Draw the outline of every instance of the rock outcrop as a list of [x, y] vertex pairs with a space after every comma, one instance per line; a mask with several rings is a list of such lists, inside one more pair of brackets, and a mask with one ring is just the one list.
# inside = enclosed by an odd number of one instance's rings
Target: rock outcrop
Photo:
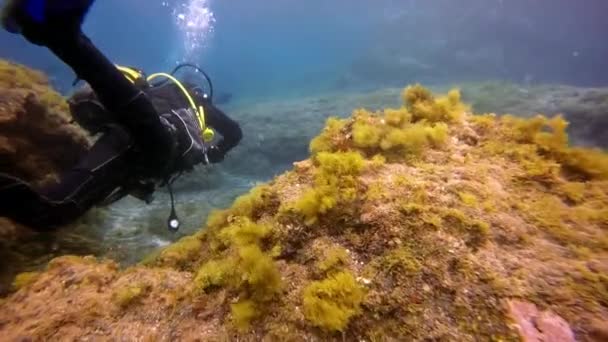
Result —
[[523, 341], [530, 342], [552, 341], [557, 342], [575, 342], [574, 335], [566, 321], [553, 313], [548, 311], [540, 312], [534, 304], [514, 300], [508, 301], [507, 306], [521, 336]]
[[[529, 336], [557, 336], [561, 339], [594, 340], [603, 333], [601, 322], [608, 322], [608, 156], [604, 151], [569, 147], [562, 117], [522, 119], [510, 116], [472, 115], [456, 90], [439, 98], [417, 85], [403, 91], [403, 106], [378, 111], [356, 110], [350, 119], [330, 118], [323, 132], [311, 142], [312, 158], [295, 164], [293, 169], [237, 199], [232, 208], [212, 213], [205, 228], [150, 256], [139, 265], [121, 271], [114, 262], [64, 256], [51, 262], [45, 272], [21, 274], [15, 281], [16, 292], [0, 302], [0, 335], [9, 340], [101, 339], [146, 340], [366, 340], [491, 340], [516, 341], [527, 337], [522, 327], [539, 317]], [[552, 325], [551, 334], [538, 330]]]
[[585, 88], [562, 85], [536, 85], [528, 86], [505, 82], [484, 82], [479, 83], [463, 85], [463, 95], [478, 112], [487, 112], [508, 113], [520, 116], [532, 116], [540, 113], [563, 114], [570, 124], [568, 131], [575, 144], [582, 145], [597, 146], [608, 149], [608, 137], [605, 133], [608, 129], [608, 88]]
[[75, 164], [88, 146], [88, 139], [84, 131], [77, 126], [70, 123], [70, 119], [66, 102], [60, 94], [51, 89], [47, 78], [42, 73], [0, 59], [0, 172], [11, 174], [40, 185], [49, 182], [55, 181], [59, 172]]
[[[74, 165], [89, 146], [89, 139], [82, 129], [70, 123], [67, 105], [63, 97], [52, 89], [46, 76], [40, 72], [0, 59], [0, 172], [21, 178], [37, 186], [43, 186], [56, 181], [60, 172]], [[21, 269], [21, 264], [28, 263], [21, 255], [17, 256], [13, 251], [15, 246], [21, 244], [28, 245], [28, 241], [37, 240], [28, 229], [5, 218], [0, 217], [0, 275], [0, 295], [6, 292], [7, 277], [12, 277], [14, 271]]]
[[[308, 155], [306, 145], [322, 127], [322, 122], [330, 115], [346, 117], [356, 108], [364, 108], [374, 111], [390, 106], [399, 106], [400, 88], [384, 88], [372, 92], [362, 93], [358, 92], [327, 94], [320, 96], [295, 99], [289, 99], [247, 104], [232, 104], [225, 108], [227, 113], [239, 120], [245, 133], [243, 141], [229, 156], [223, 164], [232, 173], [266, 177], [270, 174], [278, 174], [289, 168], [294, 159], [305, 159]], [[471, 105], [473, 112], [507, 114], [524, 117], [531, 117], [541, 113], [551, 116], [562, 114], [569, 123], [568, 132], [572, 144], [608, 148], [608, 100], [608, 88], [589, 88], [555, 85], [524, 86], [509, 82], [487, 81], [489, 82], [458, 84], [464, 100]], [[439, 92], [447, 90], [442, 88], [435, 88]]]

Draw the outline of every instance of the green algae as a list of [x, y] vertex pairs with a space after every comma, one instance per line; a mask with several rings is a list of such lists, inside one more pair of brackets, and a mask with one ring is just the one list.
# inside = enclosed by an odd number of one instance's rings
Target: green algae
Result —
[[12, 288], [16, 291], [17, 291], [30, 285], [34, 283], [38, 278], [40, 274], [39, 272], [25, 272], [17, 275], [13, 281], [12, 286]]
[[347, 326], [350, 320], [361, 312], [360, 306], [365, 294], [364, 290], [356, 281], [352, 274], [346, 272], [342, 272], [333, 275], [326, 279], [313, 282], [306, 287], [303, 294], [303, 301], [304, 313], [307, 319], [314, 325], [332, 331], [343, 331]]
[[159, 252], [155, 262], [149, 261], [148, 262], [179, 269], [188, 269], [197, 262], [199, 256], [204, 248], [203, 240], [205, 236], [201, 234], [199, 235], [187, 236], [170, 245]]
[[260, 312], [256, 305], [253, 301], [249, 300], [244, 300], [233, 304], [231, 304], [232, 322], [240, 331], [245, 331], [249, 328], [252, 321], [260, 315]]
[[[216, 212], [208, 220], [206, 233], [187, 238], [161, 252], [153, 265], [180, 269], [192, 276], [193, 293], [189, 293], [181, 312], [191, 313], [191, 306], [204, 305], [210, 320], [235, 327], [234, 338], [280, 340], [319, 339], [420, 340], [518, 340], [502, 302], [512, 296], [554, 308], [578, 329], [589, 315], [597, 315], [606, 303], [606, 276], [601, 269], [568, 269], [572, 258], [591, 262], [606, 249], [605, 229], [608, 199], [599, 162], [591, 165], [569, 161], [571, 154], [560, 118], [523, 120], [491, 116], [469, 117], [456, 92], [437, 98], [419, 86], [404, 91], [404, 107], [373, 113], [360, 109], [348, 120], [332, 119], [313, 145], [313, 161], [300, 164], [295, 170], [251, 191], [236, 201], [232, 208]], [[126, 289], [124, 298], [135, 298], [132, 303], [144, 304], [142, 293]], [[576, 305], [561, 305], [561, 296], [573, 298]], [[518, 258], [537, 273], [530, 275], [518, 263]], [[528, 243], [513, 243], [519, 236]]]
[[115, 290], [113, 295], [113, 299], [116, 304], [123, 309], [136, 304], [142, 300], [142, 298], [146, 296], [148, 292], [148, 287], [141, 285], [130, 285], [126, 287]]
[[355, 152], [339, 153], [320, 152], [315, 158], [318, 164], [314, 177], [314, 187], [306, 192], [303, 196], [294, 203], [282, 208], [282, 212], [293, 211], [299, 213], [304, 217], [306, 224], [311, 225], [317, 222], [320, 215], [325, 214], [339, 205], [351, 202], [357, 198], [358, 190], [358, 184], [357, 177], [363, 168], [364, 162], [363, 157], [359, 154]]
[[316, 267], [321, 273], [329, 273], [340, 269], [347, 265], [349, 261], [350, 257], [346, 249], [342, 247], [338, 246], [332, 246], [324, 251], [324, 255], [322, 255], [320, 260], [317, 262]]

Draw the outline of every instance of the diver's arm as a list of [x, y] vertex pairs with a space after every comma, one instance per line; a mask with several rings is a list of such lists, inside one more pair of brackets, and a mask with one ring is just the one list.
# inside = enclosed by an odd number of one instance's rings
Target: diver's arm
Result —
[[210, 103], [206, 103], [204, 106], [206, 120], [207, 124], [221, 134], [222, 138], [216, 146], [222, 154], [226, 153], [237, 145], [242, 138], [242, 131], [238, 123], [230, 118], [222, 111]]
[[162, 174], [173, 149], [173, 142], [169, 132], [164, 126], [152, 104], [143, 92], [135, 87], [91, 42], [84, 34], [79, 34], [73, 39], [60, 41], [56, 43], [49, 44], [48, 48], [74, 70], [79, 77], [87, 82], [95, 92], [101, 103], [110, 111], [116, 113], [117, 120], [127, 128], [143, 151], [147, 160], [151, 165], [150, 174], [156, 176], [155, 173]]
[[143, 92], [135, 87], [91, 42], [84, 34], [80, 33], [75, 38], [51, 43], [47, 47], [74, 70], [79, 77], [87, 82], [95, 92], [101, 103], [110, 111], [116, 113], [117, 120], [126, 127], [133, 136], [138, 144], [143, 147], [149, 161], [156, 167], [162, 167], [170, 157], [173, 142], [170, 134], [161, 122], [156, 110]]
[[81, 31], [81, 23], [94, 0], [35, 0], [9, 0], [3, 9], [2, 16], [3, 26], [9, 31], [22, 34], [32, 43], [48, 47], [51, 51], [72, 68], [79, 77], [89, 83], [104, 106], [109, 110], [118, 114], [117, 118], [131, 133], [142, 150], [151, 176], [163, 174], [173, 151], [173, 139], [162, 123], [153, 106], [146, 96], [125, 78], [122, 74], [91, 42]]
[[84, 34], [79, 33], [75, 36], [53, 42], [49, 42], [47, 46], [53, 53], [74, 70], [78, 77], [88, 83], [95, 92], [102, 104], [110, 111], [118, 111], [126, 106], [141, 93], [115, 66], [114, 64], [109, 61]]

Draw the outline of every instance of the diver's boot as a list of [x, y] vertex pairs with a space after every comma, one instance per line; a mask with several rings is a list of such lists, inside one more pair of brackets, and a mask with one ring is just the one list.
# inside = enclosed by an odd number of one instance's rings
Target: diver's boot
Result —
[[84, 156], [76, 166], [61, 175], [60, 182], [42, 189], [34, 189], [31, 185], [24, 181], [9, 175], [0, 173], [0, 216], [8, 217], [19, 223], [39, 231], [48, 231], [74, 221], [92, 207], [103, 203], [105, 199], [128, 180], [132, 159], [130, 154], [132, 138], [122, 126], [115, 125], [109, 127]]
[[21, 33], [31, 42], [38, 45], [48, 45], [49, 41], [53, 40], [62, 39], [67, 35], [79, 31], [83, 21], [94, 0], [7, 0], [4, 4], [0, 18], [3, 26], [6, 30], [12, 33]]

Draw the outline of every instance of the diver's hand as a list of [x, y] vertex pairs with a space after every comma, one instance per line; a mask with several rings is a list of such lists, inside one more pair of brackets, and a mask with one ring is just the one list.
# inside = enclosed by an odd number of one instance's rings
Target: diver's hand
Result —
[[86, 14], [95, 0], [7, 0], [2, 10], [1, 18], [2, 26], [8, 31], [14, 33], [20, 33], [31, 42], [38, 45], [48, 46], [54, 42], [59, 42], [76, 36], [80, 33], [81, 25]]
[[219, 163], [223, 161], [225, 155], [217, 146], [213, 145], [207, 150], [207, 157], [210, 163]]

